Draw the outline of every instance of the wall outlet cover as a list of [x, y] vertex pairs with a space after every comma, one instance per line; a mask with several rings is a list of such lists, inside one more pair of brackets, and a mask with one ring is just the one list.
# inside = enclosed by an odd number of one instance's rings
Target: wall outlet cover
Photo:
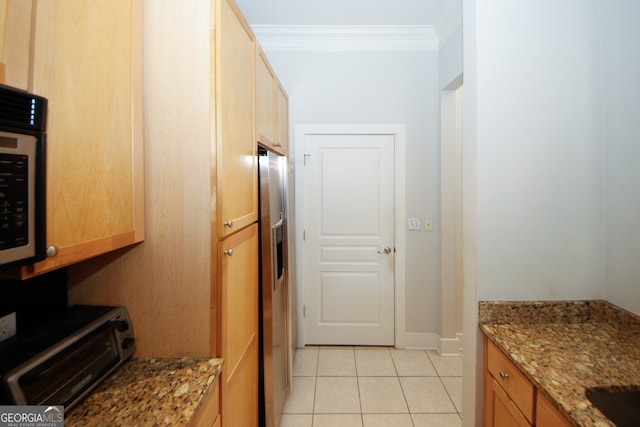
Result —
[[425, 226], [424, 230], [428, 232], [433, 230], [433, 224], [431, 219], [426, 219], [425, 222]]
[[14, 312], [0, 318], [0, 342], [10, 338], [16, 335], [16, 313]]

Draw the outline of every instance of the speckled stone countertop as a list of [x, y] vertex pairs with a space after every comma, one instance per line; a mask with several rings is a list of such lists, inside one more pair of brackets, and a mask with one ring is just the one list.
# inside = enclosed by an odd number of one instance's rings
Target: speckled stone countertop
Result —
[[65, 414], [65, 426], [186, 426], [198, 408], [204, 396], [222, 368], [222, 359], [188, 358], [134, 358], [120, 367], [81, 402]]
[[480, 302], [480, 328], [522, 371], [542, 393], [546, 395], [575, 426], [615, 426], [586, 398], [585, 391], [592, 388], [603, 389], [640, 390], [640, 317], [604, 301], [565, 301], [559, 302]]

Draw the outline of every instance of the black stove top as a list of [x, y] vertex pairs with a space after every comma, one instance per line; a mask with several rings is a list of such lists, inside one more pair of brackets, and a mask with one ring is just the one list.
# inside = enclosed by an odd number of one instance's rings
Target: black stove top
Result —
[[0, 378], [7, 372], [77, 331], [88, 325], [110, 311], [114, 307], [102, 306], [91, 306], [77, 305], [69, 308], [55, 315], [24, 331], [19, 330], [17, 335], [0, 343]]

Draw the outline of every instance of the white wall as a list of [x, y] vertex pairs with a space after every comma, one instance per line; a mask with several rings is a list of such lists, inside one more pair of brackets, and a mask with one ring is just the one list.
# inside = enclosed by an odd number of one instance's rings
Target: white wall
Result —
[[442, 41], [439, 47], [439, 76], [440, 88], [445, 88], [457, 79], [463, 73], [463, 37], [461, 21], [460, 24], [447, 39]]
[[[436, 219], [438, 214], [438, 163], [438, 51], [329, 52], [267, 51], [267, 56], [289, 95], [292, 136], [296, 124], [364, 124], [387, 123], [406, 124], [406, 216]], [[438, 227], [434, 223], [434, 232], [406, 231], [406, 333], [434, 333], [438, 331], [440, 310], [439, 289]]]
[[604, 297], [604, 268], [603, 149], [601, 134], [599, 39], [596, 2], [582, 0], [513, 2], [509, 0], [494, 0], [476, 3], [476, 108], [477, 136], [477, 299], [484, 300], [594, 299]]
[[496, 300], [594, 299], [605, 297], [605, 261], [604, 154], [600, 83], [599, 28], [597, 0], [544, 0], [520, 2], [509, 0], [463, 0], [465, 98], [464, 102], [465, 304], [465, 333], [463, 409], [465, 426], [480, 425], [482, 351], [477, 325], [477, 300]]
[[599, 0], [602, 47], [604, 140], [606, 148], [606, 220], [607, 242], [606, 298], [613, 303], [640, 315], [640, 265], [638, 261], [640, 252], [640, 119], [640, 46], [640, 28], [636, 20], [640, 15], [640, 3], [636, 0]]

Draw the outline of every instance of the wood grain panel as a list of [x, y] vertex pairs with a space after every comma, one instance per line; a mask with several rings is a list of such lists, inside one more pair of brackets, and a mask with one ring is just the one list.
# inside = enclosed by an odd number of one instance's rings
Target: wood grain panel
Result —
[[269, 146], [274, 146], [276, 141], [275, 122], [275, 76], [264, 53], [261, 49], [256, 49], [255, 92], [255, 115], [256, 137], [257, 141]]
[[47, 131], [49, 136], [47, 153], [48, 183], [47, 187], [48, 231], [48, 244], [63, 248], [74, 244], [128, 231], [134, 228], [131, 212], [134, 198], [131, 187], [133, 162], [131, 150], [132, 120], [131, 98], [132, 76], [133, 2], [124, 2], [41, 0], [37, 2], [34, 47], [33, 82], [30, 89], [49, 100]]
[[225, 427], [241, 427], [257, 425], [258, 399], [258, 269], [258, 225], [255, 224], [223, 240], [220, 249], [221, 256], [219, 270], [221, 275], [220, 282], [221, 296], [220, 301], [221, 321], [220, 356], [226, 360], [222, 375], [222, 422]]
[[47, 245], [58, 248], [58, 255], [21, 270], [22, 279], [39, 274], [142, 241], [144, 237], [144, 204], [142, 100], [142, 25], [143, 17], [142, 0], [130, 0], [116, 4], [95, 0], [80, 2], [69, 0], [44, 0], [36, 2], [7, 0], [7, 40], [5, 52], [7, 63], [7, 83], [36, 93], [48, 98], [47, 143]]
[[254, 36], [236, 5], [231, 1], [222, 0], [217, 2], [216, 43], [216, 63], [217, 69], [216, 90], [217, 138], [218, 148], [217, 155], [218, 221], [219, 233], [221, 237], [237, 231], [256, 221], [258, 217], [256, 140], [254, 134], [253, 95], [254, 61]]
[[220, 388], [220, 381], [218, 376], [207, 392], [194, 416], [189, 424], [190, 427], [210, 427], [215, 426], [219, 419], [220, 410], [219, 406], [220, 394], [219, 392]]
[[492, 388], [491, 386], [493, 406], [493, 420], [492, 427], [530, 427], [532, 426], [498, 383], [493, 379], [491, 379]]
[[572, 425], [562, 413], [552, 404], [550, 400], [539, 391], [537, 392], [536, 407], [536, 426], [543, 427], [569, 427]]
[[31, 23], [32, 19], [32, 14], [34, 9], [32, 0], [4, 0], [5, 14], [4, 43], [3, 41], [3, 61], [6, 65], [5, 72], [5, 84], [25, 90], [29, 88], [31, 57], [31, 46], [33, 31]]
[[158, 357], [213, 356], [216, 350], [215, 337], [214, 297], [212, 286], [216, 255], [217, 240], [211, 226], [213, 205], [211, 175], [212, 145], [211, 141], [212, 115], [209, 93], [211, 73], [209, 58], [211, 52], [210, 1], [202, 0], [176, 3], [172, 0], [156, 0], [145, 3], [144, 95], [145, 175], [146, 232], [145, 241], [133, 248], [127, 248], [69, 268], [70, 283], [69, 298], [71, 303], [87, 303], [124, 305], [128, 307], [137, 339], [137, 355]]
[[276, 146], [278, 151], [284, 155], [288, 155], [289, 145], [289, 120], [288, 101], [288, 97], [282, 85], [278, 81], [276, 88]]

